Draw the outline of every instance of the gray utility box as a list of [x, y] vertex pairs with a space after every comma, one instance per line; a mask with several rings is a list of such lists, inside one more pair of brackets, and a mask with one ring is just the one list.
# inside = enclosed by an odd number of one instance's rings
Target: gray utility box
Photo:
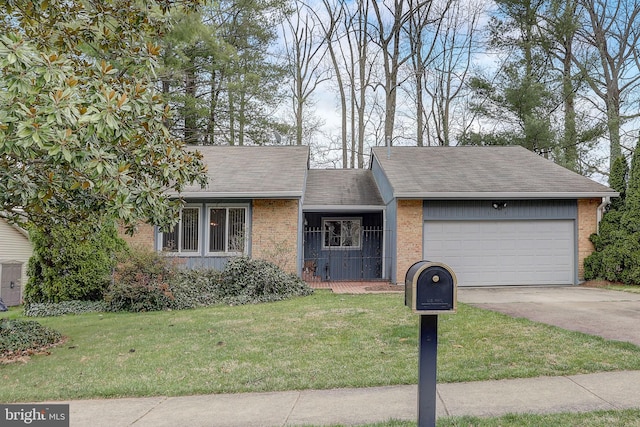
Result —
[[457, 308], [457, 283], [455, 274], [447, 265], [440, 263], [423, 260], [415, 263], [409, 269], [406, 274], [405, 281], [405, 305], [411, 308], [414, 313], [427, 315], [434, 314], [455, 313]]

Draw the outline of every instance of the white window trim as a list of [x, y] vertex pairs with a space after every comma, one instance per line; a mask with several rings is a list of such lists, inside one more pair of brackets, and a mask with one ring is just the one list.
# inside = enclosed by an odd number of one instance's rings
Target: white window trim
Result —
[[[185, 204], [181, 209], [179, 214], [178, 229], [178, 251], [164, 251], [163, 248], [164, 233], [160, 230], [158, 234], [158, 241], [159, 251], [165, 255], [187, 257], [200, 256], [202, 251], [203, 238], [202, 233], [202, 204]], [[183, 209], [198, 209], [198, 247], [196, 251], [182, 251], [182, 217]]]
[[[239, 256], [248, 255], [249, 239], [250, 229], [251, 229], [249, 221], [249, 203], [211, 203], [205, 205], [206, 213], [206, 228], [204, 240], [207, 256]], [[225, 237], [228, 237], [229, 230], [228, 211], [231, 208], [244, 208], [245, 216], [245, 230], [244, 247], [242, 252], [236, 251], [231, 252], [227, 251], [219, 251], [213, 252], [209, 251], [210, 245], [210, 236], [209, 227], [211, 222], [210, 213], [211, 209], [227, 209], [227, 216], [225, 224]]]
[[[322, 237], [321, 235], [322, 243], [322, 250], [362, 250], [362, 217], [323, 217], [321, 222], [322, 226]], [[358, 246], [325, 246], [325, 231], [326, 233], [325, 222], [327, 221], [353, 221], [359, 223], [360, 235], [358, 241]]]

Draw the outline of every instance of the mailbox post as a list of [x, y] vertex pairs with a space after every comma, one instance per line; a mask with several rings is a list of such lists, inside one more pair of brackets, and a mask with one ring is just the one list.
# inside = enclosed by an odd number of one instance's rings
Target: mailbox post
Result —
[[426, 261], [419, 261], [411, 266], [407, 272], [405, 279], [405, 305], [411, 308], [413, 312], [420, 315], [418, 393], [418, 427], [436, 427], [436, 409], [437, 335], [438, 314], [455, 313], [457, 306], [457, 284], [454, 272], [445, 264]]

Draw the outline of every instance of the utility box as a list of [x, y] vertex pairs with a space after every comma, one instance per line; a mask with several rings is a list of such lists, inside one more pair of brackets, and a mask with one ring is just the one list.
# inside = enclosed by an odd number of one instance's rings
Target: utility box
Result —
[[22, 263], [0, 263], [0, 297], [7, 306], [16, 306], [21, 304], [22, 300], [21, 289], [22, 267]]
[[406, 274], [405, 281], [405, 305], [411, 308], [414, 313], [424, 315], [436, 314], [455, 313], [457, 308], [457, 282], [455, 274], [446, 264], [423, 260], [415, 263], [409, 269]]

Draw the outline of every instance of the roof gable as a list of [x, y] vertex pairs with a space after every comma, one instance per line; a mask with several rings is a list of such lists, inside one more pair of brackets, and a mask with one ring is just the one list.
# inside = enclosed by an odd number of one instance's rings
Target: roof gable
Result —
[[393, 189], [394, 198], [446, 198], [471, 199], [500, 197], [505, 198], [580, 198], [614, 196], [619, 194], [605, 186], [554, 163], [520, 146], [494, 147], [463, 146], [459, 147], [378, 147], [373, 149], [372, 161], [378, 162]]

